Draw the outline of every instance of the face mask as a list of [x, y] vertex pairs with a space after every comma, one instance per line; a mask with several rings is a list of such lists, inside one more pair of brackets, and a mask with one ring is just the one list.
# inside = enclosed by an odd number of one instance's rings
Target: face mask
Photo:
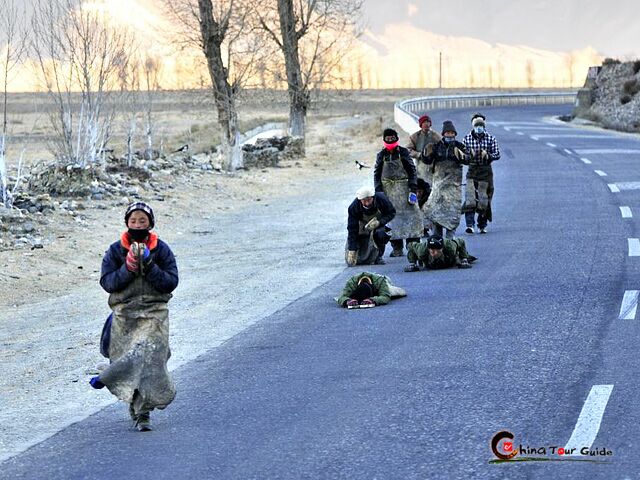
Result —
[[478, 126], [474, 127], [474, 132], [477, 134], [483, 134], [485, 131], [485, 127], [481, 126]]
[[392, 143], [383, 142], [386, 149], [390, 151], [394, 150], [398, 145], [399, 143], [399, 141], [394, 141], [396, 142]]
[[455, 141], [455, 137], [443, 137], [444, 142], [447, 143], [451, 143]]
[[129, 227], [128, 232], [132, 240], [136, 242], [140, 242], [145, 240], [148, 237], [149, 233], [149, 229], [136, 229], [130, 228]]

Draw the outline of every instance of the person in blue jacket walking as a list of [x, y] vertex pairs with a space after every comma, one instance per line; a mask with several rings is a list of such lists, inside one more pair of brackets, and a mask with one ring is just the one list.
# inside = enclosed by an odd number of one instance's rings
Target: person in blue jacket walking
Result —
[[170, 355], [168, 303], [178, 283], [178, 271], [175, 257], [170, 247], [151, 231], [155, 224], [154, 212], [145, 202], [136, 202], [128, 206], [124, 217], [127, 228], [118, 241], [111, 244], [102, 261], [100, 284], [109, 295], [109, 305], [112, 311], [111, 325], [109, 329], [108, 356], [111, 364], [98, 376], [91, 379], [90, 383], [95, 388], [107, 387], [115, 396], [129, 404], [129, 412], [136, 428], [140, 431], [151, 430], [150, 413], [154, 408], [163, 409], [173, 401], [176, 392], [175, 387], [167, 368], [167, 362]]

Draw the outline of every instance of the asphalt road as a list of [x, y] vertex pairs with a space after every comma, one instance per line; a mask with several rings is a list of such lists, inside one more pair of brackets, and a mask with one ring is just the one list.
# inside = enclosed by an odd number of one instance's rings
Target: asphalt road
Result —
[[[640, 289], [640, 257], [632, 256], [639, 235], [640, 197], [640, 183], [640, 141], [627, 136], [545, 123], [542, 118], [570, 112], [570, 105], [482, 109], [502, 148], [502, 158], [495, 166], [494, 220], [487, 235], [466, 236], [469, 251], [480, 258], [471, 270], [402, 273], [406, 259], [389, 259], [387, 266], [371, 267], [408, 290], [409, 296], [380, 308], [352, 312], [336, 307], [332, 299], [357, 269], [346, 269], [332, 280], [174, 372], [179, 392], [175, 402], [165, 411], [152, 413], [155, 430], [145, 434], [131, 430], [124, 404], [111, 406], [0, 465], [0, 478], [95, 479], [154, 478], [275, 479], [635, 478], [640, 469], [638, 423], [640, 419], [638, 333], [633, 292]], [[602, 458], [537, 455], [547, 461], [496, 463], [489, 445], [493, 435], [502, 429], [515, 434], [514, 444], [535, 448], [584, 443], [613, 453]], [[431, 112], [438, 125], [446, 118], [452, 118], [461, 134], [468, 130], [471, 111]], [[620, 312], [626, 291], [630, 307]]]

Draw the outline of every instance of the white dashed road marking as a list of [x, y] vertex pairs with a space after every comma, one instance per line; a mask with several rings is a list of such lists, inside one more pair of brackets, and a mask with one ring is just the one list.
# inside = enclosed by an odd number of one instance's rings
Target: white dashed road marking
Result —
[[522, 125], [546, 125], [545, 123], [539, 122], [516, 121], [515, 121], [492, 121], [491, 123], [495, 125], [507, 126]]
[[619, 319], [626, 320], [634, 320], [635, 318], [637, 309], [639, 292], [638, 290], [629, 290], [625, 291], [621, 306], [620, 308]]
[[555, 144], [551, 143], [546, 143], [546, 145], [552, 148], [555, 148], [556, 146]]
[[573, 455], [581, 455], [580, 450], [584, 447], [590, 448], [595, 440], [597, 436], [607, 403], [613, 389], [613, 385], [594, 385], [591, 390], [584, 404], [572, 434], [565, 447], [565, 451], [575, 449]]
[[592, 164], [592, 163], [589, 159], [582, 157], [584, 158], [580, 158], [580, 160], [586, 164]]
[[566, 139], [570, 138], [589, 139], [610, 139], [611, 137], [599, 135], [591, 135], [561, 134], [537, 134], [532, 136], [542, 139], [543, 138], [562, 138]]
[[621, 212], [622, 218], [632, 218], [632, 212], [629, 206], [621, 206], [619, 207]]
[[614, 193], [619, 193], [620, 191], [620, 190], [616, 184], [608, 184], [608, 186], [611, 192]]
[[524, 133], [519, 131], [515, 133], [518, 135], [524, 135]]
[[564, 149], [565, 152], [570, 155], [573, 153], [572, 151], [568, 149]]
[[640, 154], [640, 149], [575, 149], [576, 153], [581, 155], [600, 154]]
[[594, 170], [594, 172], [598, 175], [602, 177], [607, 176], [607, 175], [604, 171], [598, 170]]
[[640, 239], [636, 238], [628, 238], [628, 244], [629, 256], [631, 257], [640, 256]]
[[503, 128], [506, 130], [518, 129], [525, 130], [531, 130], [552, 131], [556, 131], [575, 132], [575, 129], [571, 128], [563, 127], [557, 127], [543, 126], [539, 125], [537, 126], [531, 125], [533, 126], [526, 126], [523, 125], [519, 126], [504, 126]]
[[619, 189], [622, 190], [639, 190], [640, 188], [640, 182], [617, 182], [616, 184]]

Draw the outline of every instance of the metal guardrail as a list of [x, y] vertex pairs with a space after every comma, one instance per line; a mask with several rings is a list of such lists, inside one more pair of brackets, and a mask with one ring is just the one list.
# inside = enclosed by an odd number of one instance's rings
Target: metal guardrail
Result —
[[406, 133], [413, 133], [418, 129], [417, 120], [422, 113], [438, 109], [449, 109], [494, 106], [518, 105], [558, 104], [575, 103], [577, 91], [571, 92], [514, 93], [508, 94], [493, 94], [438, 96], [416, 98], [399, 101], [394, 106], [394, 120]]

